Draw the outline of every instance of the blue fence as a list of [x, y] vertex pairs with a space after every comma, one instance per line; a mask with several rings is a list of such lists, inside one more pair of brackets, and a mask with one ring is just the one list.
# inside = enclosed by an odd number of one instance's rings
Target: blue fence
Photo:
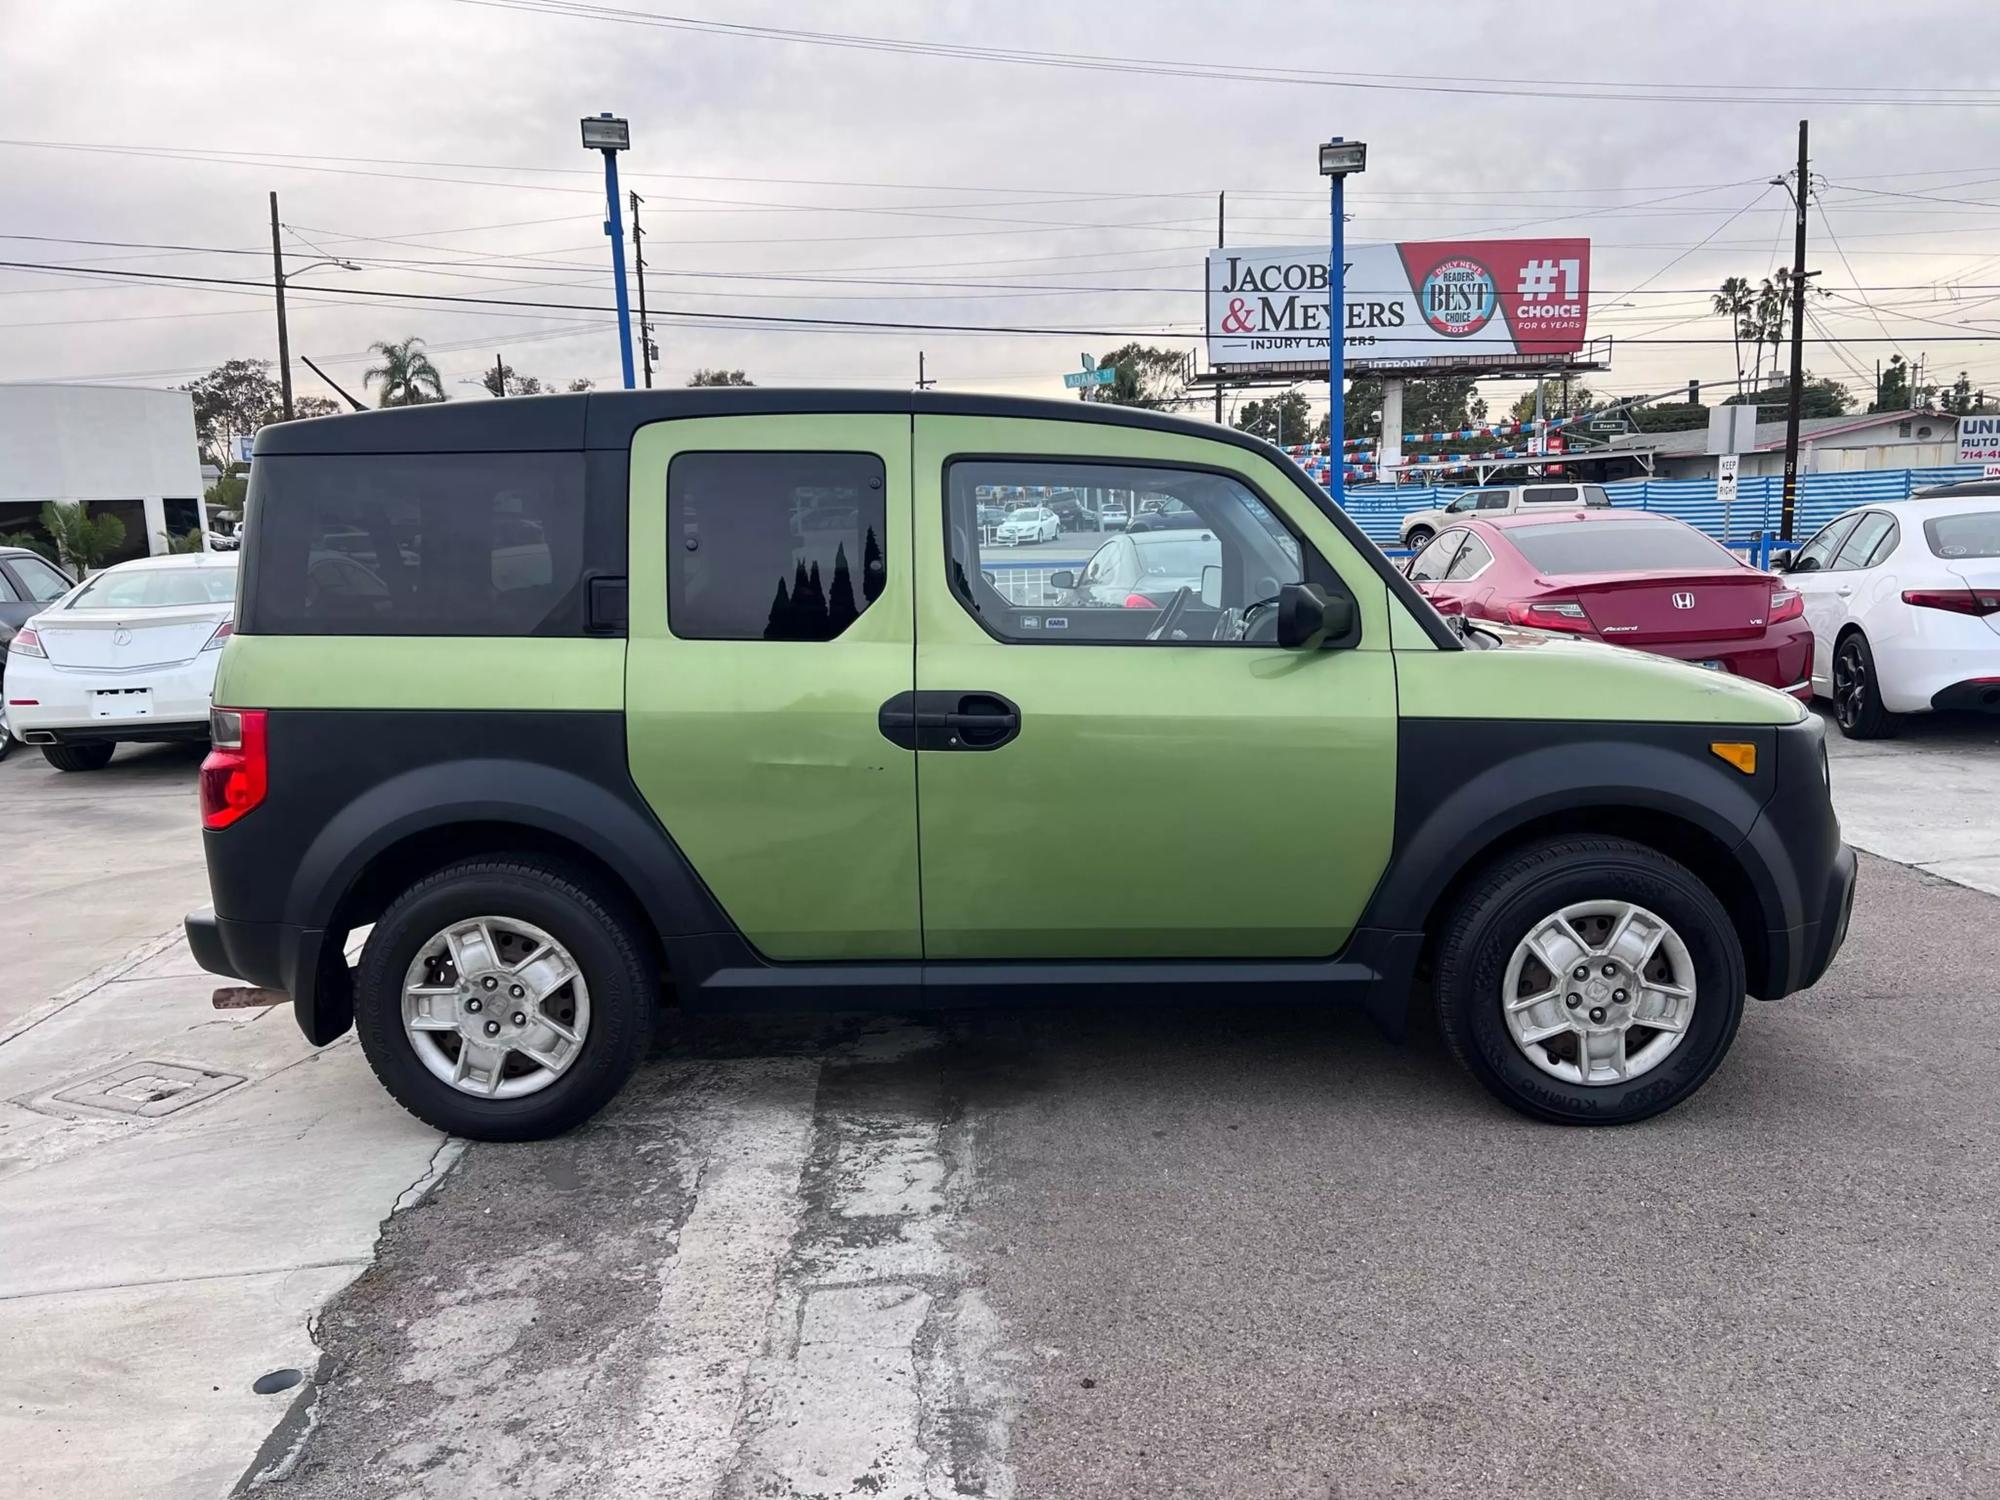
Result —
[[[1605, 484], [1615, 504], [1673, 516], [1738, 547], [1751, 545], [1762, 533], [1777, 531], [1781, 517], [1783, 481], [1781, 475], [1739, 477], [1737, 497], [1730, 514], [1729, 536], [1724, 536], [1723, 513], [1714, 478], [1677, 480], [1641, 479]], [[1855, 506], [1904, 498], [1928, 486], [1981, 477], [1980, 465], [1807, 474], [1799, 475], [1794, 539], [1801, 541], [1838, 514]], [[1465, 493], [1465, 487], [1369, 486], [1345, 490], [1346, 509], [1363, 532], [1380, 545], [1392, 548], [1399, 543], [1401, 519], [1412, 511], [1446, 504]]]

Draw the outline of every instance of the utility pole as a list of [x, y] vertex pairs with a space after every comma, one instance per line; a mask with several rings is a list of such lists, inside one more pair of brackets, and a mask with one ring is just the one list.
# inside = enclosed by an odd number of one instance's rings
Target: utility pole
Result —
[[925, 351], [919, 350], [919, 369], [916, 389], [925, 390], [935, 385], [935, 381], [926, 377], [925, 360]]
[[[1223, 248], [1226, 241], [1226, 192], [1218, 192], [1217, 240], [1217, 249]], [[1217, 376], [1214, 394], [1214, 420], [1219, 426], [1223, 421], [1223, 389], [1218, 371], [1212, 369], [1211, 373]]]
[[496, 353], [495, 376], [495, 397], [504, 397], [506, 393], [506, 369], [502, 355]]
[[653, 383], [653, 363], [654, 348], [651, 329], [647, 317], [647, 307], [644, 274], [643, 232], [640, 225], [640, 207], [644, 200], [635, 190], [629, 193], [630, 202], [639, 305], [640, 344], [642, 357], [644, 387], [651, 390]]
[[285, 279], [281, 249], [278, 199], [274, 190], [269, 195], [270, 221], [276, 306], [282, 418], [289, 422], [293, 417], [293, 393], [289, 361], [289, 344], [285, 300]]
[[1799, 121], [1797, 175], [1793, 194], [1795, 206], [1795, 245], [1791, 280], [1792, 330], [1789, 391], [1787, 405], [1786, 440], [1780, 528], [1782, 538], [1789, 542], [1793, 536], [1796, 512], [1797, 472], [1803, 372], [1802, 358], [1804, 307], [1806, 288], [1806, 236], [1809, 189], [1808, 121]]

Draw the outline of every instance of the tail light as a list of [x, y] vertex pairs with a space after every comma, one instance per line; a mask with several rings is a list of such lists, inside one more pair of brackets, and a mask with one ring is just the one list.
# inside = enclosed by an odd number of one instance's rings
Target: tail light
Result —
[[46, 653], [35, 630], [24, 626], [15, 634], [8, 648], [10, 652], [25, 657], [46, 658]]
[[218, 624], [203, 648], [204, 651], [220, 649], [233, 634], [233, 621], [225, 620]]
[[1124, 608], [1156, 609], [1160, 607], [1153, 599], [1140, 593], [1132, 592], [1124, 599], [1123, 604]]
[[1506, 607], [1508, 621], [1514, 624], [1548, 630], [1589, 633], [1592, 626], [1582, 606], [1578, 602], [1567, 600], [1541, 600], [1509, 603]]
[[229, 826], [263, 802], [268, 788], [268, 772], [265, 710], [211, 709], [211, 749], [200, 767], [198, 782], [203, 827], [218, 830]]
[[1937, 609], [1972, 616], [1983, 616], [2000, 613], [2000, 590], [1964, 588], [1960, 589], [1916, 589], [1903, 591], [1901, 597], [1904, 603], [1917, 607]]
[[1776, 624], [1799, 618], [1804, 614], [1803, 597], [1795, 590], [1774, 587], [1767, 617], [1768, 624]]

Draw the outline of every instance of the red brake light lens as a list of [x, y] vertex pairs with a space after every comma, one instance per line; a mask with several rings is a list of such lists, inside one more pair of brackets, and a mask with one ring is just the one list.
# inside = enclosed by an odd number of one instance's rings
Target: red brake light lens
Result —
[[212, 747], [199, 769], [198, 787], [203, 827], [210, 829], [226, 828], [263, 802], [268, 788], [268, 772], [265, 711], [215, 708], [211, 712]]
[[1160, 607], [1153, 599], [1140, 593], [1135, 592], [1128, 594], [1123, 603], [1124, 608], [1156, 609]]
[[9, 651], [24, 657], [46, 658], [46, 653], [35, 630], [24, 626], [14, 636], [9, 646]]
[[1571, 600], [1539, 600], [1523, 602], [1511, 602], [1506, 607], [1507, 618], [1511, 623], [1546, 630], [1589, 633], [1593, 628], [1581, 604]]
[[218, 624], [208, 641], [203, 646], [203, 651], [220, 649], [233, 634], [233, 621], [225, 620]]
[[1772, 625], [1801, 617], [1804, 612], [1802, 596], [1795, 590], [1774, 587], [1766, 621]]
[[1902, 602], [1918, 607], [1937, 609], [1973, 616], [1983, 616], [2000, 613], [2000, 590], [1964, 588], [1960, 589], [1916, 589], [1902, 591]]

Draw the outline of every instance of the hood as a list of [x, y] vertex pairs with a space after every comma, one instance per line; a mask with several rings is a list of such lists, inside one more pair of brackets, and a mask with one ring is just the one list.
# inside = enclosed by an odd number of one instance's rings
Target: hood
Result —
[[1486, 649], [1444, 654], [1464, 659], [1463, 671], [1453, 673], [1457, 703], [1444, 702], [1428, 710], [1432, 717], [1565, 718], [1587, 721], [1660, 722], [1779, 725], [1801, 722], [1809, 713], [1805, 705], [1784, 692], [1729, 674], [1596, 640], [1480, 621], [1468, 627], [1471, 633], [1488, 637]]

